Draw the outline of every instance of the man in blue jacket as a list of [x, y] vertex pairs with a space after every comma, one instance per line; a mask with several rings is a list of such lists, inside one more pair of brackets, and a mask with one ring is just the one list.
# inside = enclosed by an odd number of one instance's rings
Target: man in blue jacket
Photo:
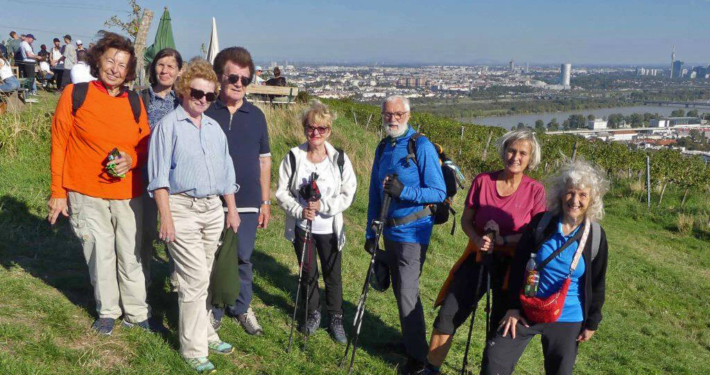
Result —
[[382, 108], [383, 127], [387, 135], [384, 144], [377, 148], [372, 170], [369, 194], [368, 221], [365, 250], [371, 253], [376, 250], [375, 233], [369, 226], [379, 214], [384, 194], [388, 194], [393, 198], [389, 209], [388, 220], [384, 230], [385, 256], [384, 261], [390, 269], [393, 291], [397, 302], [405, 349], [408, 360], [404, 374], [418, 374], [424, 370], [428, 348], [423, 310], [419, 294], [419, 279], [424, 262], [434, 223], [433, 218], [429, 213], [428, 205], [443, 202], [446, 198], [446, 189], [437, 151], [431, 142], [423, 136], [416, 140], [416, 162], [408, 158], [408, 142], [415, 132], [408, 124], [410, 113], [409, 100], [400, 96], [390, 96], [384, 102]]

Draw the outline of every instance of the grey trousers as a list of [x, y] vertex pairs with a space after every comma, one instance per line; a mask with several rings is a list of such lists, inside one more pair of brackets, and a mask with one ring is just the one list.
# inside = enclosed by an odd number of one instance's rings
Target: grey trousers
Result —
[[428, 246], [424, 244], [395, 242], [385, 239], [385, 261], [390, 269], [393, 291], [397, 302], [404, 344], [407, 356], [420, 362], [426, 363], [428, 347], [424, 314], [419, 292], [419, 280], [425, 259]]

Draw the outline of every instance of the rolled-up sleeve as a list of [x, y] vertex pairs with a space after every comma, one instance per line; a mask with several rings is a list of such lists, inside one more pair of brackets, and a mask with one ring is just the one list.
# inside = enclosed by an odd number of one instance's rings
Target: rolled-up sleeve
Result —
[[174, 128], [173, 124], [169, 122], [167, 116], [155, 128], [150, 140], [149, 154], [148, 159], [148, 179], [149, 183], [147, 189], [151, 196], [153, 191], [158, 189], [170, 187], [170, 172], [172, 163], [173, 143], [173, 132]]

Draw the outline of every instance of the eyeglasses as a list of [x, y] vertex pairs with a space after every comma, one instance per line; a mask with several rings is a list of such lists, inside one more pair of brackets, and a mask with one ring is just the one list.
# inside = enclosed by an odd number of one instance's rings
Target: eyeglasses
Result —
[[227, 79], [230, 84], [235, 84], [239, 81], [241, 81], [242, 86], [248, 86], [251, 82], [251, 77], [245, 77], [247, 76], [240, 77], [239, 75], [231, 74], [227, 76]]
[[306, 126], [306, 131], [309, 133], [315, 133], [316, 131], [321, 135], [325, 134], [330, 131], [330, 127], [320, 127]]
[[407, 111], [403, 112], [382, 112], [382, 117], [389, 119], [394, 117], [396, 119], [400, 119], [409, 112]]
[[197, 100], [201, 100], [204, 96], [206, 100], [208, 102], [212, 102], [216, 100], [217, 96], [214, 92], [205, 93], [204, 91], [191, 88], [190, 91], [190, 96]]

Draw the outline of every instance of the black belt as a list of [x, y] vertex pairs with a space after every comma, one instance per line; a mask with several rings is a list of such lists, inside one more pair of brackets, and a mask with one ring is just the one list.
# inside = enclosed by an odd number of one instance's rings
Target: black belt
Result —
[[433, 212], [431, 206], [427, 206], [421, 210], [403, 217], [401, 218], [391, 218], [386, 221], [386, 227], [394, 227], [399, 226], [413, 222], [429, 216], [433, 216]]

